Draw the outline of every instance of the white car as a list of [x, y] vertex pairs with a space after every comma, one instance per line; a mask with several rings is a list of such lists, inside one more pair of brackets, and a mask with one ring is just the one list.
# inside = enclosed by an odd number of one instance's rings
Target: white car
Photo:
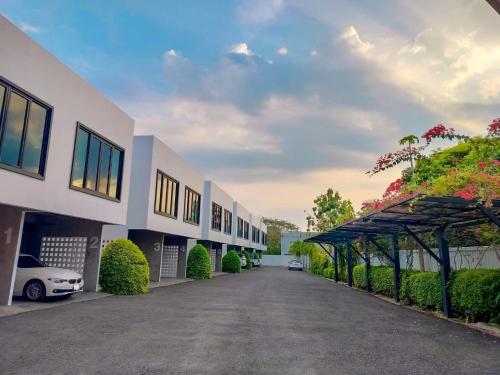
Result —
[[296, 270], [301, 271], [303, 270], [303, 266], [301, 262], [297, 260], [293, 260], [288, 263], [288, 270]]
[[20, 254], [18, 261], [13, 296], [23, 296], [31, 301], [38, 301], [47, 297], [72, 295], [83, 290], [84, 281], [81, 275], [71, 270], [53, 267], [47, 267], [34, 257], [28, 254]]
[[247, 263], [246, 257], [243, 255], [241, 255], [240, 258], [241, 267], [244, 268], [242, 267], [246, 267]]
[[252, 258], [252, 263], [253, 267], [259, 267], [261, 264], [261, 260], [257, 258]]

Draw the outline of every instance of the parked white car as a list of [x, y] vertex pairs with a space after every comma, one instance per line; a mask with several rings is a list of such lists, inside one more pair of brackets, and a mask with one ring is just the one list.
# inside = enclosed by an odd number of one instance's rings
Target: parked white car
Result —
[[252, 263], [253, 267], [259, 267], [261, 264], [261, 259], [253, 258], [252, 259]]
[[244, 268], [242, 267], [246, 267], [247, 263], [246, 258], [244, 255], [241, 255], [240, 258], [241, 267]]
[[301, 262], [297, 260], [293, 260], [288, 263], [288, 270], [296, 270], [301, 271], [303, 270], [303, 266]]
[[28, 254], [20, 254], [18, 261], [13, 296], [23, 296], [31, 301], [39, 301], [46, 297], [71, 295], [82, 290], [84, 281], [81, 275], [71, 270], [53, 267], [47, 267], [36, 258]]

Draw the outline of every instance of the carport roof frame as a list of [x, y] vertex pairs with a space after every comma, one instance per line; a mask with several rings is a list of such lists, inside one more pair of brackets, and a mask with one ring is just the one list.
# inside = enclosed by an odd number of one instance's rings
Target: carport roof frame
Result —
[[390, 235], [400, 236], [408, 235], [408, 229], [415, 233], [430, 232], [437, 228], [450, 227], [463, 227], [481, 224], [491, 221], [498, 225], [500, 213], [500, 200], [493, 200], [491, 207], [486, 207], [476, 200], [468, 200], [457, 197], [442, 197], [420, 195], [406, 199], [360, 218], [347, 222], [328, 231], [305, 240], [309, 242], [334, 244], [341, 244], [351, 241], [356, 241], [366, 237], [375, 238]]

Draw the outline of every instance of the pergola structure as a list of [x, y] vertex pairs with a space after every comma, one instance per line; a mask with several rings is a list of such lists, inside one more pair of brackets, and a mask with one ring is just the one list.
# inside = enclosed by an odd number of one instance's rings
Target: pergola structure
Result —
[[[416, 196], [402, 201], [360, 218], [351, 221], [306, 240], [318, 244], [330, 255], [334, 263], [334, 280], [339, 281], [338, 261], [340, 253], [337, 247], [345, 245], [347, 252], [346, 257], [348, 286], [353, 285], [352, 263], [353, 251], [366, 263], [367, 292], [371, 292], [370, 273], [370, 256], [367, 244], [372, 243], [389, 261], [393, 265], [394, 273], [394, 299], [399, 303], [400, 280], [399, 237], [408, 236], [414, 239], [439, 265], [444, 314], [448, 317], [452, 317], [452, 310], [449, 289], [450, 263], [448, 242], [444, 235], [446, 229], [472, 226], [490, 222], [500, 227], [500, 200], [494, 200], [489, 207], [475, 200], [470, 200], [454, 197]], [[438, 246], [438, 253], [434, 252], [422, 238], [423, 233], [435, 233]], [[390, 248], [385, 248], [380, 242], [381, 238], [391, 238]], [[352, 244], [360, 242], [363, 246], [363, 251], [358, 251]], [[333, 245], [333, 255], [323, 244]]]

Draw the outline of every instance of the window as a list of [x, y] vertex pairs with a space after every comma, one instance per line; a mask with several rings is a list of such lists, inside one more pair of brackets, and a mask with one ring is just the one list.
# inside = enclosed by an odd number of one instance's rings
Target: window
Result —
[[52, 107], [33, 97], [29, 94], [0, 78], [0, 163], [1, 167], [38, 178], [43, 178], [45, 174], [45, 166], [48, 147], [48, 142], [52, 113]]
[[257, 229], [256, 234], [256, 238], [255, 242], [258, 243], [260, 243], [260, 231], [261, 230]]
[[222, 229], [222, 207], [217, 204], [214, 202], [212, 202], [212, 229], [217, 231], [221, 231]]
[[262, 243], [263, 245], [267, 245], [267, 234], [264, 232], [262, 232]]
[[185, 190], [184, 213], [184, 220], [189, 223], [199, 225], [200, 215], [201, 195], [188, 187], [187, 186]]
[[243, 230], [244, 224], [244, 220], [242, 218], [238, 217], [237, 224], [237, 236], [241, 238], [243, 238], [243, 236], [244, 228]]
[[229, 211], [225, 209], [224, 212], [224, 233], [227, 234], [231, 234], [232, 232], [232, 213]]
[[71, 180], [70, 184], [72, 188], [115, 200], [119, 200], [121, 193], [121, 185], [123, 162], [123, 150], [105, 139], [94, 133], [82, 125], [78, 123], [76, 134], [73, 161]]
[[37, 259], [30, 255], [20, 255], [18, 258], [18, 262], [17, 267], [20, 268], [37, 268], [44, 267], [44, 265], [39, 261]]
[[244, 224], [244, 239], [249, 239], [249, 223], [245, 221]]
[[162, 172], [158, 170], [157, 173], [156, 183], [155, 200], [155, 207], [154, 212], [158, 214], [164, 215], [173, 218], [177, 218], [178, 210], [178, 195], [179, 183], [175, 180]]

